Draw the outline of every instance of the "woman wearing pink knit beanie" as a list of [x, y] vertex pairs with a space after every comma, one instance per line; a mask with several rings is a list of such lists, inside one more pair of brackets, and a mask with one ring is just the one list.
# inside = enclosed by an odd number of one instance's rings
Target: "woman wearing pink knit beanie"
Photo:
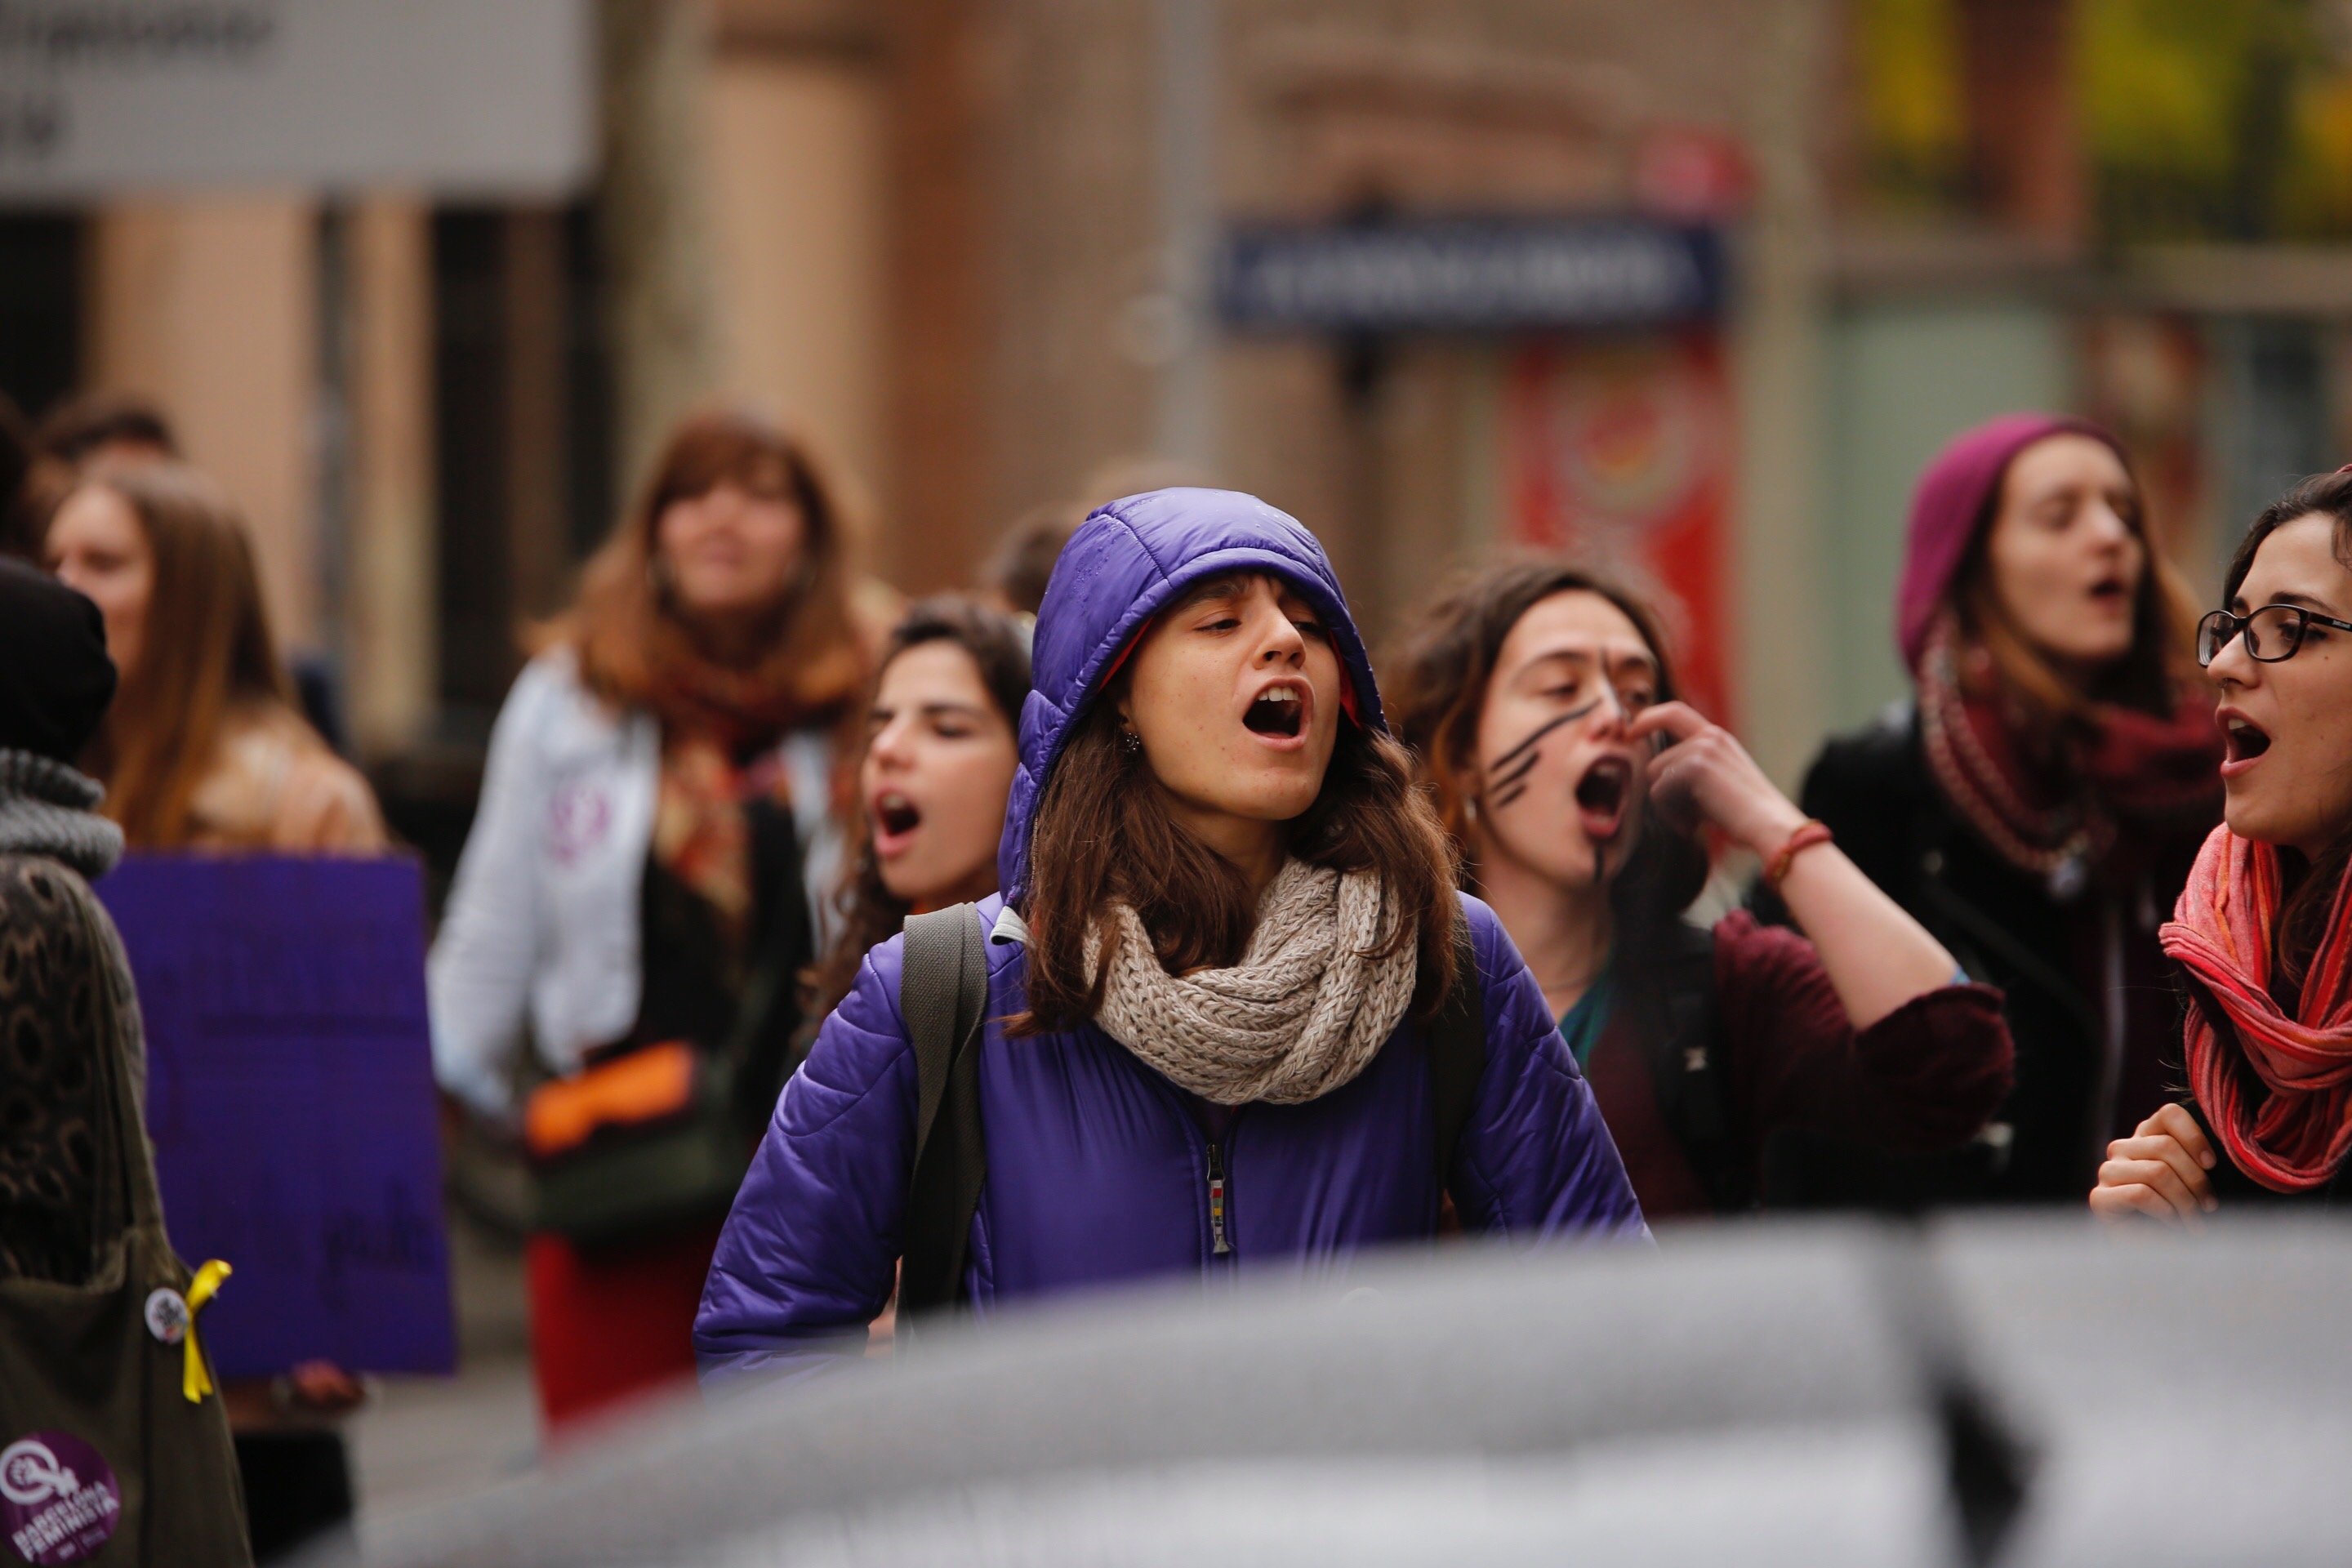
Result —
[[2156, 936], [2220, 807], [2218, 733], [2192, 657], [2193, 606], [2146, 529], [2143, 494], [2117, 438], [2083, 419], [2020, 413], [1994, 419], [1958, 436], [1925, 470], [1915, 493], [1895, 608], [1897, 646], [1915, 683], [1915, 700], [1827, 746], [1804, 784], [1803, 808], [1830, 825], [1851, 857], [1959, 957], [1972, 977], [2002, 987], [2016, 1046], [2017, 1087], [1984, 1136], [1958, 1155], [1906, 1163], [1812, 1142], [1781, 1151], [1776, 1168], [1794, 1201], [1911, 1207], [1954, 1202], [2079, 1200], [2105, 1145], [2162, 1103], [2179, 1081], [2178, 1020]]

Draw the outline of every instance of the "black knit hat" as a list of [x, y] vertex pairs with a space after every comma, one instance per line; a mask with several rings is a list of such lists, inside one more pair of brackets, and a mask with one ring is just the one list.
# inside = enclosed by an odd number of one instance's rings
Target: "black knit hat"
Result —
[[107, 652], [102, 617], [90, 600], [44, 572], [15, 561], [0, 560], [0, 750], [25, 750], [70, 765], [100, 722], [116, 689], [117, 672]]

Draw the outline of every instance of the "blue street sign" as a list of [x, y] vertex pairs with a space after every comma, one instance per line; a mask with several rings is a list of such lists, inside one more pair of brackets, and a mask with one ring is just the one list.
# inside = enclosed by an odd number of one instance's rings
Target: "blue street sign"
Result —
[[1218, 268], [1217, 298], [1222, 320], [1235, 328], [1369, 331], [1425, 330], [1485, 331], [1541, 328], [1655, 326], [1706, 320], [1719, 310], [1723, 291], [1722, 246], [1715, 230], [1632, 216], [1580, 218], [1473, 218], [1244, 227], [1229, 234]]

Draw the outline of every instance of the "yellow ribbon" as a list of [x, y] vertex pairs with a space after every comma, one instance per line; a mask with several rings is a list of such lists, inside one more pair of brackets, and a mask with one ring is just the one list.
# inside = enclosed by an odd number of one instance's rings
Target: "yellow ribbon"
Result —
[[196, 1272], [185, 1297], [189, 1318], [184, 1342], [184, 1395], [192, 1404], [200, 1404], [205, 1395], [213, 1392], [215, 1385], [199, 1348], [195, 1323], [198, 1311], [216, 1295], [223, 1281], [233, 1273], [229, 1264], [215, 1258], [205, 1263]]

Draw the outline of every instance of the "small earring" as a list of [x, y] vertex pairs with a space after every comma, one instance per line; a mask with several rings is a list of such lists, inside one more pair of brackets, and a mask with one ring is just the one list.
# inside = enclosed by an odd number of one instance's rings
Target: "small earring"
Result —
[[1121, 732], [1121, 743], [1125, 751], [1130, 758], [1140, 754], [1143, 745], [1139, 734], [1132, 729], [1123, 729]]

